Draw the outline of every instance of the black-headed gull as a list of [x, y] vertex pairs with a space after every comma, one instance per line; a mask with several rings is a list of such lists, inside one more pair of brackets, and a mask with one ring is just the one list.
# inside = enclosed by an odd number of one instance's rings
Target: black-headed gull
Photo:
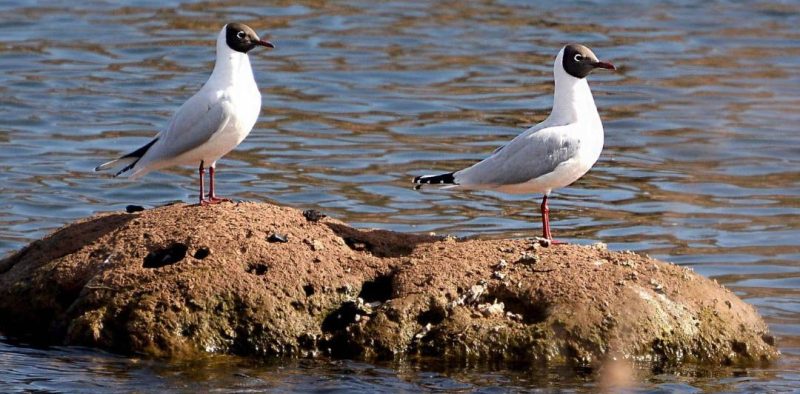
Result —
[[[199, 165], [200, 187], [199, 201], [201, 205], [227, 201], [215, 195], [214, 176], [216, 161], [240, 144], [249, 133], [255, 124], [261, 108], [261, 95], [256, 84], [247, 52], [258, 46], [274, 48], [273, 44], [260, 38], [252, 28], [241, 23], [228, 23], [220, 30], [216, 43], [216, 62], [210, 77], [198, 92], [183, 104], [174, 115], [165, 130], [157, 134], [154, 139], [138, 149], [119, 158], [96, 167], [95, 172], [117, 166], [125, 165], [115, 176], [131, 171], [129, 177], [133, 180], [153, 171], [178, 165]], [[209, 170], [209, 191], [206, 199], [203, 181], [206, 166]]]
[[414, 178], [412, 182], [419, 186], [430, 184], [444, 185], [448, 188], [475, 190], [493, 190], [509, 193], [544, 193], [541, 203], [543, 238], [553, 241], [549, 224], [548, 196], [553, 190], [567, 186], [583, 176], [597, 161], [602, 150], [604, 138], [603, 127], [586, 78], [593, 70], [599, 68], [615, 70], [613, 64], [600, 61], [589, 48], [578, 44], [568, 44], [560, 50], [554, 62], [555, 91], [552, 111], [544, 121], [528, 129], [482, 161], [460, 171], [437, 175], [425, 175]]

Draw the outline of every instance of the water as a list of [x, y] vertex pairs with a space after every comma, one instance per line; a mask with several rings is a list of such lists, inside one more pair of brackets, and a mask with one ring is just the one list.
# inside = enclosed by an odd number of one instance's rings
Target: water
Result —
[[[143, 144], [206, 79], [213, 62], [213, 40], [224, 20], [247, 22], [278, 45], [277, 51], [254, 51], [252, 58], [265, 107], [255, 130], [243, 144], [218, 164], [218, 190], [230, 197], [317, 209], [358, 226], [491, 237], [518, 237], [539, 234], [537, 196], [410, 190], [409, 179], [416, 174], [462, 169], [547, 115], [552, 95], [552, 59], [560, 45], [573, 40], [591, 46], [599, 56], [620, 66], [617, 73], [599, 72], [589, 78], [606, 128], [606, 147], [596, 167], [578, 183], [553, 195], [551, 207], [555, 235], [574, 242], [606, 241], [612, 249], [632, 249], [687, 266], [730, 287], [760, 310], [776, 336], [784, 357], [772, 366], [742, 370], [689, 366], [672, 371], [640, 370], [635, 381], [640, 391], [789, 390], [800, 384], [800, 132], [800, 4], [788, 1], [673, 1], [667, 2], [563, 1], [545, 7], [525, 1], [388, 1], [222, 2], [130, 1], [124, 7], [112, 1], [54, 2], [0, 0], [0, 255], [4, 255], [74, 219], [134, 203], [150, 206], [196, 199], [194, 168], [181, 168], [149, 175], [137, 184], [90, 171], [100, 162]], [[523, 371], [497, 366], [373, 365], [350, 361], [270, 361], [215, 357], [189, 365], [121, 357], [86, 349], [40, 348], [0, 341], [0, 390], [174, 389], [189, 390], [433, 390], [568, 389], [594, 391], [598, 376], [559, 369]]]

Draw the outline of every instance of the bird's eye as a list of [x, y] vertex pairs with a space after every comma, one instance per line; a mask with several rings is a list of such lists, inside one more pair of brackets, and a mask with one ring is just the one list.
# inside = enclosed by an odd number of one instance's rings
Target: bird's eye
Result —
[[574, 57], [574, 59], [576, 62], [580, 62], [583, 58], [584, 57], [580, 54], [576, 54]]
[[240, 39], [244, 39], [246, 35], [245, 32], [241, 31], [240, 31], [235, 35]]

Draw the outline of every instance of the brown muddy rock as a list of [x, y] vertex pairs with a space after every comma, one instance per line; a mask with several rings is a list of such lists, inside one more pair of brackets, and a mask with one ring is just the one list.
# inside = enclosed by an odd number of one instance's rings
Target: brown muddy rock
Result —
[[100, 215], [71, 224], [0, 262], [0, 331], [46, 343], [90, 345], [122, 352], [166, 356], [195, 356], [205, 352], [307, 356], [321, 354], [363, 358], [432, 355], [460, 360], [551, 361], [591, 365], [611, 357], [672, 362], [685, 361], [737, 363], [775, 359], [777, 351], [765, 324], [752, 307], [721, 286], [686, 269], [632, 253], [607, 251], [603, 248], [566, 245], [543, 247], [524, 240], [466, 240], [354, 229], [332, 218], [309, 219], [298, 210], [261, 203], [228, 203], [206, 207], [174, 205], [129, 214], [117, 213]]

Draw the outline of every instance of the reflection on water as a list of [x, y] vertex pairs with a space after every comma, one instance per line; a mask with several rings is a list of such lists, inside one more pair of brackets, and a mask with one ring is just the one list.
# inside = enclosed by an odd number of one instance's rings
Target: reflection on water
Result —
[[[776, 366], [740, 374], [651, 375], [641, 383], [680, 389], [711, 385], [723, 390], [748, 390], [756, 383], [779, 389], [797, 382], [800, 359], [800, 138], [800, 30], [800, 6], [790, 2], [675, 1], [656, 4], [596, 0], [535, 7], [528, 1], [434, 2], [247, 2], [130, 1], [126, 6], [100, 1], [45, 6], [32, 0], [0, 1], [0, 229], [0, 254], [7, 253], [73, 219], [101, 211], [118, 210], [130, 203], [157, 205], [174, 200], [194, 201], [194, 168], [181, 168], [150, 175], [138, 184], [90, 172], [96, 164], [145, 142], [206, 79], [213, 63], [213, 39], [224, 20], [243, 20], [274, 41], [279, 50], [252, 54], [252, 61], [264, 98], [262, 117], [248, 140], [218, 164], [218, 189], [228, 196], [318, 209], [356, 225], [414, 232], [432, 231], [489, 237], [518, 237], [539, 233], [535, 196], [411, 190], [409, 180], [415, 174], [463, 168], [546, 116], [551, 102], [551, 61], [559, 47], [570, 40], [589, 44], [599, 56], [621, 66], [619, 72], [589, 77], [606, 128], [606, 147], [597, 166], [574, 186], [557, 192], [552, 199], [554, 233], [577, 242], [605, 241], [614, 249], [632, 249], [695, 268], [732, 288], [760, 309], [778, 338], [784, 357]], [[13, 356], [24, 365], [47, 360], [52, 369], [37, 370], [30, 379], [61, 383], [96, 379], [98, 388], [123, 380], [151, 379], [160, 364], [74, 350], [23, 350], [6, 344], [0, 360]], [[486, 386], [546, 387], [547, 378], [520, 383], [513, 372], [472, 371], [431, 374], [454, 384], [475, 384], [476, 375], [494, 373]], [[337, 368], [315, 365], [330, 378], [307, 387], [323, 388], [342, 379], [369, 386], [373, 372], [348, 375]], [[554, 373], [562, 387], [591, 387], [591, 379]], [[427, 386], [396, 372], [394, 366], [387, 379], [409, 390]], [[174, 387], [198, 387], [196, 378], [180, 367]], [[126, 376], [71, 365], [119, 364]], [[295, 363], [282, 373], [308, 377], [312, 372]], [[230, 377], [216, 376], [199, 387], [225, 387]], [[383, 367], [357, 364], [357, 368], [382, 371]]]
[[[472, 365], [468, 364], [450, 365], [437, 359], [414, 364], [399, 362], [372, 364], [347, 360], [302, 360], [250, 359], [228, 356], [210, 356], [206, 359], [187, 362], [171, 362], [119, 356], [83, 348], [55, 348], [39, 349], [0, 341], [0, 391], [24, 390], [38, 392], [84, 392], [90, 390], [112, 389], [116, 392], [212, 391], [217, 392], [384, 392], [388, 393], [428, 391], [449, 392], [491, 392], [526, 391], [532, 388], [593, 393], [604, 387], [619, 387], [605, 382], [602, 374], [556, 366], [534, 369], [510, 369], [489, 364]], [[630, 373], [641, 391], [690, 392], [700, 390], [715, 392], [736, 390], [760, 392], [766, 380], [772, 389], [786, 391], [793, 389], [798, 379], [797, 372], [789, 370], [755, 371], [737, 368], [687, 366], [678, 370], [653, 372], [643, 367], [634, 367]]]

